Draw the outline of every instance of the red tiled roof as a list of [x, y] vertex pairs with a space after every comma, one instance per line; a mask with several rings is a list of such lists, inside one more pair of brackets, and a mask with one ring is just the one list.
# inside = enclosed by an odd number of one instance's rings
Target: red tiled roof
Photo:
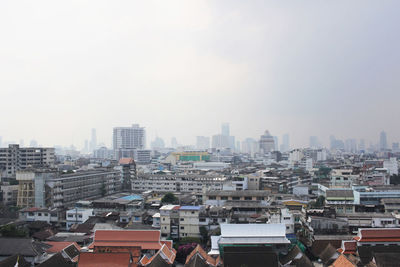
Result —
[[144, 250], [150, 249], [154, 250], [158, 250], [163, 246], [158, 242], [115, 242], [111, 242], [95, 241], [93, 247], [137, 247]]
[[124, 165], [133, 164], [134, 162], [135, 161], [131, 158], [122, 158], [119, 160], [119, 164]]
[[[130, 254], [128, 253], [98, 253], [84, 252], [80, 254], [78, 262], [78, 267], [126, 267], [129, 265], [130, 259]], [[135, 264], [131, 264], [132, 267], [136, 266]]]
[[360, 242], [400, 242], [400, 228], [369, 228], [365, 229], [359, 229], [359, 234], [356, 238], [355, 236], [354, 239]]
[[160, 242], [160, 230], [97, 230], [95, 233], [93, 247], [106, 247], [108, 246], [113, 247], [117, 246], [121, 247], [141, 247], [141, 249], [151, 249], [158, 250], [163, 246]]
[[352, 254], [356, 253], [357, 249], [357, 241], [353, 240], [348, 240], [348, 241], [343, 240], [342, 243], [342, 247], [337, 250], [339, 253], [346, 254]]
[[43, 242], [46, 244], [51, 246], [50, 248], [45, 251], [48, 253], [57, 253], [71, 245], [74, 245], [78, 250], [79, 251], [81, 250], [80, 246], [75, 242], [53, 242], [47, 241], [49, 242]]
[[94, 242], [100, 241], [109, 242], [119, 242], [117, 241], [126, 242], [160, 242], [160, 230], [96, 230], [94, 237]]

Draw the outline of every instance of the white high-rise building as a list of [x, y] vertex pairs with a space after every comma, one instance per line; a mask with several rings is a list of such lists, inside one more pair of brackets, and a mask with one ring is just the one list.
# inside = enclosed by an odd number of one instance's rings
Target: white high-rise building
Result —
[[113, 130], [113, 147], [116, 157], [119, 155], [119, 150], [123, 150], [132, 149], [132, 150], [139, 149], [145, 149], [146, 145], [145, 127], [139, 127], [139, 124], [133, 124], [132, 127], [115, 127]]
[[391, 160], [385, 160], [383, 164], [383, 167], [387, 169], [389, 174], [392, 175], [398, 175], [398, 163], [396, 158], [394, 157], [393, 157], [389, 159]]

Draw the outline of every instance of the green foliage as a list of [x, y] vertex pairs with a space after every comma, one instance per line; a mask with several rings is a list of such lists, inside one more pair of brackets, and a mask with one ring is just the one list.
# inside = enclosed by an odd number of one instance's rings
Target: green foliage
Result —
[[200, 238], [194, 237], [183, 237], [185, 238], [181, 238], [179, 242], [181, 244], [195, 243], [200, 244], [201, 242]]
[[204, 226], [202, 226], [199, 228], [201, 237], [203, 241], [203, 243], [206, 243], [208, 239], [208, 231], [206, 227]]
[[311, 207], [314, 208], [320, 208], [324, 207], [325, 203], [325, 197], [321, 195], [322, 196], [319, 196], [315, 202], [311, 204]]
[[178, 203], [178, 198], [172, 193], [167, 193], [167, 195], [166, 193], [162, 199], [161, 198], [161, 203], [164, 204], [174, 204]]
[[23, 230], [18, 229], [14, 224], [8, 224], [10, 225], [6, 225], [0, 228], [0, 232], [3, 237], [26, 237], [27, 235], [27, 233]]

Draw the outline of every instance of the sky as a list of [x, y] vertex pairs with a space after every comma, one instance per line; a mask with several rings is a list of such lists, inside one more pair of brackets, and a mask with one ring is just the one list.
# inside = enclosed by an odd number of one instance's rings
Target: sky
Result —
[[310, 135], [317, 135], [327, 146], [331, 133], [338, 138], [363, 138], [377, 143], [380, 131], [386, 130], [389, 142], [400, 141], [399, 107], [400, 91], [400, 15], [400, 1], [373, 0], [347, 1], [272, 1], [262, 0], [174, 1], [132, 1], [75, 0], [67, 1], [0, 1], [0, 135], [4, 141], [24, 139], [26, 145], [32, 138], [45, 146], [61, 145], [82, 147], [85, 139], [89, 139], [91, 128], [97, 128], [97, 140], [111, 146], [113, 127], [130, 125], [136, 123], [146, 127], [148, 143], [157, 136], [162, 137], [169, 145], [171, 137], [176, 137], [180, 144], [194, 144], [196, 135], [209, 136], [219, 133], [221, 123], [230, 122], [231, 134], [241, 141], [247, 137], [258, 138], [267, 129], [276, 137], [289, 132], [292, 147], [307, 146]]

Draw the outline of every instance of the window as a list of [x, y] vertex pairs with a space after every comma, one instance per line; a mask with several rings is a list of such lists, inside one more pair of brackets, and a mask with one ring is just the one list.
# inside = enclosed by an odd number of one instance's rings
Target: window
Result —
[[34, 216], [34, 213], [30, 212], [27, 214], [30, 216]]
[[82, 218], [82, 215], [80, 214], [77, 216], [80, 218]]
[[206, 222], [206, 219], [205, 218], [201, 218], [200, 217], [199, 222]]
[[180, 229], [183, 230], [184, 230], [184, 226], [181, 226]]
[[42, 212], [41, 214], [39, 211], [38, 216], [42, 216]]
[[240, 197], [232, 197], [232, 200], [240, 200]]
[[222, 195], [221, 200], [228, 200], [228, 197], [227, 196], [223, 196]]
[[209, 200], [216, 200], [216, 197], [214, 196], [209, 196]]
[[193, 212], [192, 210], [191, 214], [195, 214], [194, 210]]
[[223, 222], [225, 222], [227, 220], [224, 218], [220, 220]]
[[68, 218], [72, 218], [74, 216], [72, 214], [68, 214]]
[[252, 197], [245, 197], [245, 200], [252, 200]]
[[184, 221], [184, 218], [180, 218], [180, 221]]
[[44, 217], [45, 215], [47, 218], [48, 214], [49, 213], [44, 213]]

